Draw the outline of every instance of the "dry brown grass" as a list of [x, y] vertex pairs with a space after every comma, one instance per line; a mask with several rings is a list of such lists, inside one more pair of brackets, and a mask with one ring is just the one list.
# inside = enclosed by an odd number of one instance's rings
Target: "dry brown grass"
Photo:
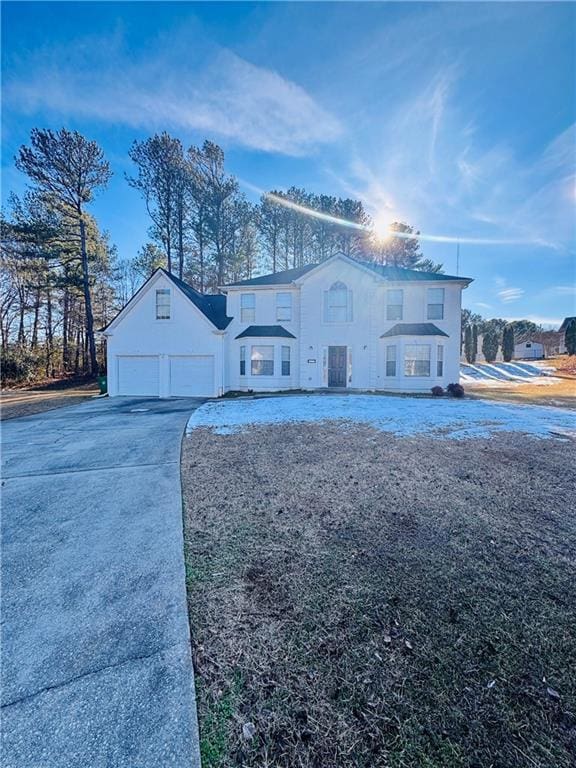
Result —
[[488, 384], [477, 384], [473, 382], [467, 382], [465, 386], [466, 393], [470, 395], [487, 398], [493, 400], [552, 406], [565, 408], [576, 409], [576, 380], [571, 378], [564, 378], [556, 382], [547, 382], [543, 384], [524, 383], [514, 384], [498, 383], [492, 386]]
[[14, 389], [2, 392], [0, 399], [0, 419], [4, 420], [41, 413], [46, 411], [79, 403], [99, 393], [99, 387], [93, 382], [82, 383], [72, 382], [67, 388], [64, 381], [61, 387], [51, 386], [35, 389]]
[[255, 766], [323, 768], [489, 768], [569, 768], [576, 756], [576, 613], [574, 579], [576, 526], [571, 508], [576, 490], [571, 466], [574, 446], [570, 442], [511, 435], [464, 441], [393, 437], [370, 428], [326, 424], [255, 427], [235, 435], [219, 436], [201, 428], [184, 441], [183, 460], [187, 578], [204, 768]]

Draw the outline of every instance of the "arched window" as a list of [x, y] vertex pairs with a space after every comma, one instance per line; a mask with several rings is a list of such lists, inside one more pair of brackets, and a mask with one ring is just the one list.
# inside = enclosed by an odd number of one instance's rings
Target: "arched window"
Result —
[[338, 281], [333, 284], [330, 289], [324, 292], [324, 318], [325, 322], [334, 323], [348, 322], [352, 321], [352, 293], [343, 282]]

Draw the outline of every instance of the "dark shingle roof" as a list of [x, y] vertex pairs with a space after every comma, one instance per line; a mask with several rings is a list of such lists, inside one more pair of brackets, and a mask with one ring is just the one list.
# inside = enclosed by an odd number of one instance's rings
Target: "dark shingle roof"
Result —
[[389, 330], [381, 335], [381, 338], [406, 335], [411, 336], [443, 336], [448, 337], [448, 334], [441, 330], [435, 325], [432, 323], [398, 323]]
[[248, 337], [270, 337], [295, 338], [295, 336], [280, 325], [265, 326], [257, 325], [253, 325], [248, 327], [237, 336], [236, 339]]
[[[350, 259], [361, 266], [367, 268], [386, 280], [395, 281], [458, 281], [471, 282], [472, 278], [461, 277], [391, 266], [381, 265], [372, 262]], [[315, 264], [310, 264], [303, 267], [266, 275], [230, 284], [231, 287], [288, 284], [299, 278], [319, 265]]]
[[576, 317], [566, 317], [561, 325], [558, 332], [562, 332], [566, 331], [571, 322], [576, 321]]
[[287, 284], [292, 282], [318, 265], [316, 264], [310, 264], [302, 267], [274, 273], [250, 279], [239, 281], [228, 285], [232, 286], [249, 286], [268, 285]]
[[175, 284], [218, 329], [224, 330], [233, 319], [226, 316], [226, 298], [224, 295], [212, 294], [203, 294], [197, 291], [191, 286], [173, 275], [164, 270], [162, 270], [167, 277]]

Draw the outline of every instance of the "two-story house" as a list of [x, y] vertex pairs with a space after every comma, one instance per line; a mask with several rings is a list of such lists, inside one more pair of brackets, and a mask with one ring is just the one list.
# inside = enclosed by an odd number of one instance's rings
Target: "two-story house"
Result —
[[360, 262], [339, 254], [323, 263], [250, 279], [222, 287], [221, 295], [203, 295], [163, 270], [157, 270], [105, 330], [108, 343], [108, 390], [110, 395], [219, 396], [228, 391], [272, 391], [298, 389], [340, 388], [407, 392], [429, 391], [431, 387], [459, 381], [461, 293], [471, 279]]

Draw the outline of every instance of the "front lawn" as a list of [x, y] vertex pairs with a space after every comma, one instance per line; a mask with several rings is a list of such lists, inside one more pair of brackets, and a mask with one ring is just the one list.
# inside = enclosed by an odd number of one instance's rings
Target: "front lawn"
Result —
[[[234, 411], [262, 401], [222, 403], [220, 430], [211, 404], [198, 412], [198, 425], [184, 441], [183, 464], [187, 582], [204, 768], [255, 766], [454, 768], [573, 767], [576, 753], [576, 638], [574, 480], [572, 439], [502, 430], [492, 434], [505, 407], [475, 401], [457, 406], [481, 416], [467, 439], [445, 438], [451, 432], [443, 421], [426, 432], [378, 427], [366, 420], [300, 422], [269, 417], [250, 427]], [[398, 425], [413, 401], [393, 397]], [[317, 398], [316, 412], [325, 401], [337, 417], [340, 398]], [[431, 399], [418, 406], [441, 408]]]

